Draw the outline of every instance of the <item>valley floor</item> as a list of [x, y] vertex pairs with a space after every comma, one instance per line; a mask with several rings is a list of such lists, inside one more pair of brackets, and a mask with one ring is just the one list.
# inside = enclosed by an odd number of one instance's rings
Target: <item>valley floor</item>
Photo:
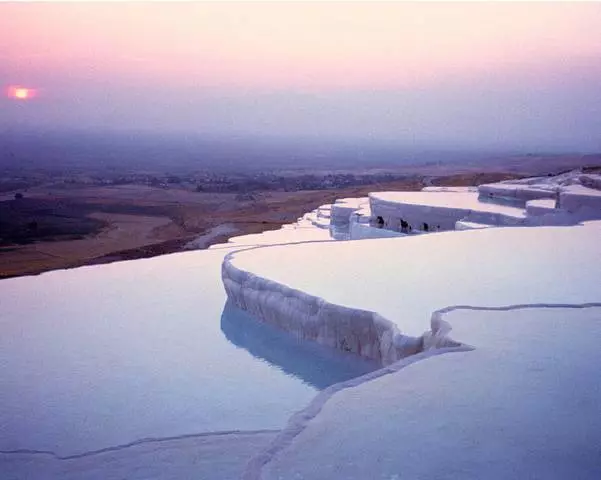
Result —
[[[389, 189], [412, 191], [422, 189], [425, 178], [417, 177], [401, 181], [336, 189], [288, 192], [275, 191], [257, 192], [250, 198], [241, 199], [234, 194], [202, 193], [142, 186], [83, 187], [69, 190], [44, 187], [37, 187], [27, 192], [27, 198], [40, 201], [44, 210], [54, 211], [57, 205], [70, 204], [82, 220], [93, 219], [102, 221], [105, 226], [97, 232], [75, 238], [71, 235], [48, 236], [24, 245], [0, 243], [0, 278], [5, 278], [37, 274], [52, 270], [141, 258], [145, 258], [182, 251], [191, 242], [204, 237], [203, 247], [225, 242], [231, 236], [252, 234], [276, 229], [294, 221], [305, 213], [325, 203], [332, 203], [336, 198], [364, 196], [372, 190]], [[4, 195], [4, 202], [17, 202], [9, 195]], [[496, 178], [505, 174], [491, 174]], [[470, 180], [461, 177], [461, 182]]]

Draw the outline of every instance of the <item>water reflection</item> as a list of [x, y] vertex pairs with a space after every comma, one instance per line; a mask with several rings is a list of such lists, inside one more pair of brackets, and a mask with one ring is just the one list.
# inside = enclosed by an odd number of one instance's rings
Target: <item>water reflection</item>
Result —
[[321, 390], [333, 384], [359, 376], [379, 368], [377, 364], [349, 354], [344, 354], [312, 342], [298, 340], [291, 335], [261, 322], [227, 301], [221, 316], [221, 329], [227, 339], [236, 346], [246, 350], [255, 357], [265, 361], [272, 365], [314, 387]]

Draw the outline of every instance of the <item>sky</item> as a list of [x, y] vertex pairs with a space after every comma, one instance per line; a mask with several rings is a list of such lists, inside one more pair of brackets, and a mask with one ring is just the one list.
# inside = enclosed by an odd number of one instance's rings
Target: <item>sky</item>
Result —
[[12, 132], [28, 128], [138, 131], [222, 136], [295, 137], [326, 139], [349, 139], [435, 147], [485, 147], [601, 151], [601, 3], [530, 3], [334, 2], [62, 3], [0, 3], [0, 128]]

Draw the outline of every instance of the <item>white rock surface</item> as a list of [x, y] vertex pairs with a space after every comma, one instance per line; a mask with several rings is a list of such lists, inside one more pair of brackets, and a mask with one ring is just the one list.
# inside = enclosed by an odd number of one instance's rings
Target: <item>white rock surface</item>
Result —
[[455, 230], [474, 230], [486, 228], [492, 228], [492, 226], [487, 224], [472, 222], [461, 220], [462, 221], [457, 221], [455, 225]]
[[591, 174], [584, 174], [577, 170], [552, 177], [536, 177], [517, 180], [510, 180], [493, 184], [482, 185], [477, 188], [483, 196], [513, 198], [526, 201], [530, 200], [547, 198], [557, 200], [560, 207], [571, 213], [577, 212], [584, 207], [594, 210], [592, 217], [601, 219], [601, 175]]
[[77, 457], [57, 458], [49, 454], [23, 452], [18, 454], [4, 455], [0, 453], [0, 477], [4, 479], [84, 480], [184, 480], [188, 479], [229, 480], [240, 478], [249, 459], [264, 449], [275, 436], [276, 432], [236, 432], [221, 434], [190, 436], [179, 438], [143, 441], [132, 445], [124, 445], [114, 448]]
[[479, 201], [478, 193], [466, 191], [437, 191], [433, 192], [379, 192], [370, 194], [370, 204], [373, 217], [382, 216], [388, 228], [398, 229], [401, 218], [409, 223], [414, 230], [421, 230], [424, 222], [428, 224], [430, 231], [445, 230], [453, 230], [457, 221], [462, 220], [499, 225], [518, 225], [524, 223], [526, 217], [523, 208], [483, 202]]
[[555, 198], [558, 190], [557, 188], [545, 188], [537, 187], [527, 184], [503, 183], [497, 183], [493, 184], [479, 185], [479, 191], [481, 195], [496, 196], [501, 197], [518, 199], [524, 201], [545, 198]]
[[381, 228], [377, 228], [364, 223], [352, 222], [349, 228], [349, 240], [362, 240], [366, 239], [389, 238], [394, 238], [406, 236], [406, 234], [392, 230]]
[[554, 212], [556, 208], [557, 202], [555, 199], [538, 199], [534, 200], [530, 200], [526, 202], [526, 211], [528, 215], [545, 215]]
[[486, 311], [457, 310], [446, 318], [454, 327], [457, 338], [464, 336], [476, 347], [473, 351], [447, 353], [397, 365], [395, 372], [364, 383], [359, 379], [347, 383], [348, 388], [323, 392], [304, 412], [298, 413], [266, 453], [258, 456], [249, 465], [244, 478], [270, 480], [294, 478], [309, 480], [343, 478], [348, 480], [379, 479], [477, 479], [538, 478], [562, 480], [568, 478], [597, 480], [601, 475], [601, 416], [598, 411], [601, 400], [601, 376], [597, 373], [601, 359], [601, 307], [591, 308], [534, 308], [492, 312]]
[[[370, 204], [369, 218], [372, 224], [378, 222], [387, 230], [408, 232], [401, 225], [402, 220], [409, 224], [409, 233], [417, 231], [434, 231], [460, 229], [473, 229], [475, 225], [513, 226], [573, 225], [589, 219], [601, 219], [601, 176], [575, 171], [553, 177], [538, 177], [507, 181], [475, 187], [426, 187], [419, 192], [374, 192], [369, 194]], [[350, 218], [363, 218], [364, 214], [357, 211]]]
[[224, 261], [222, 276], [229, 296], [235, 304], [264, 320], [292, 332], [300, 338], [311, 339], [336, 348], [349, 351], [390, 363], [418, 346], [421, 334], [429, 328], [428, 321], [433, 310], [451, 305], [477, 302], [489, 306], [523, 303], [541, 303], [551, 298], [564, 303], [581, 303], [601, 299], [601, 221], [578, 227], [558, 227], [490, 229], [352, 242], [307, 243], [235, 252]]
[[307, 220], [314, 226], [318, 228], [327, 229], [330, 227], [330, 205], [324, 205], [303, 216], [303, 219]]
[[338, 199], [331, 207], [331, 225], [338, 227], [345, 227], [349, 225], [351, 214], [360, 209], [369, 203], [368, 197], [361, 197], [359, 198], [352, 198]]
[[573, 185], [563, 189], [560, 194], [559, 201], [561, 208], [573, 213], [579, 212], [580, 210], [585, 208], [593, 210], [597, 215], [592, 215], [592, 218], [598, 218], [601, 214], [601, 190], [595, 190], [579, 185]]

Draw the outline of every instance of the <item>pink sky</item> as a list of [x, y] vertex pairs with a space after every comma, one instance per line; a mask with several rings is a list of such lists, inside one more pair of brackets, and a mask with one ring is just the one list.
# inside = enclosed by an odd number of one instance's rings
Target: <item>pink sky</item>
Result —
[[0, 52], [15, 76], [13, 82], [21, 83], [44, 72], [85, 78], [91, 74], [106, 77], [144, 79], [150, 82], [172, 81], [174, 85], [221, 86], [245, 86], [270, 88], [305, 87], [311, 88], [417, 86], [424, 82], [439, 81], [448, 76], [469, 77], [491, 71], [510, 74], [515, 68], [542, 67], [601, 55], [601, 6], [596, 4], [554, 4], [356, 3], [223, 3], [42, 4], [12, 4], [0, 6]]
[[467, 95], [474, 84], [503, 92], [535, 87], [550, 88], [581, 88], [578, 82], [592, 83], [601, 80], [601, 3], [439, 3], [245, 2], [185, 3], [98, 3], [0, 4], [0, 83], [6, 85], [23, 85], [38, 88], [42, 97], [70, 105], [76, 98], [85, 103], [109, 95], [122, 102], [130, 91], [132, 103], [150, 97], [160, 102], [160, 97], [193, 101], [215, 101], [216, 97], [260, 95], [288, 92], [328, 95], [369, 90], [441, 94], [443, 89], [458, 88]]

